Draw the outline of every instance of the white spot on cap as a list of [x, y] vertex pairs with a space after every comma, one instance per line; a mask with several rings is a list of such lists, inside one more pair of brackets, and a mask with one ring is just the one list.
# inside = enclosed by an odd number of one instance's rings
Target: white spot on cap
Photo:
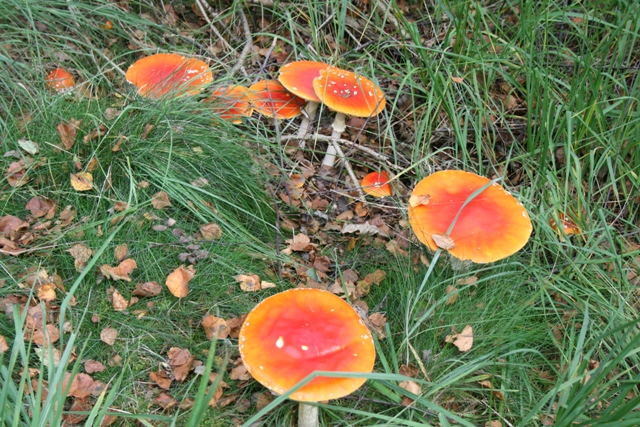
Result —
[[279, 336], [275, 344], [276, 344], [276, 347], [281, 348], [284, 346], [284, 341], [282, 336]]
[[263, 366], [259, 366], [260, 371], [261, 370], [264, 370], [264, 367]]
[[356, 357], [359, 355], [356, 353], [354, 353], [353, 356]]
[[304, 351], [306, 351], [310, 348], [309, 347], [305, 345], [301, 345], [301, 349]]

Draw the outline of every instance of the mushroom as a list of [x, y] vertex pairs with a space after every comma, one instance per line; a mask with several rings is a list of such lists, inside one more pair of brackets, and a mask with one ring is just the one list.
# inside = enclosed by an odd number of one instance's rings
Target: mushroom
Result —
[[231, 121], [236, 124], [241, 123], [241, 117], [247, 117], [251, 116], [253, 110], [249, 102], [248, 88], [237, 85], [230, 86], [216, 89], [211, 96], [205, 99], [204, 102], [213, 104], [212, 109], [215, 114], [221, 119]]
[[558, 215], [558, 219], [563, 227], [561, 232], [554, 218], [550, 218], [549, 223], [551, 227], [554, 231], [560, 235], [561, 239], [563, 238], [563, 235], [568, 235], [579, 234], [582, 232], [580, 228], [571, 217], [561, 212]]
[[337, 142], [342, 132], [346, 129], [345, 116], [349, 115], [359, 117], [369, 117], [377, 115], [384, 109], [386, 102], [383, 92], [370, 80], [355, 73], [331, 67], [320, 71], [320, 76], [314, 79], [313, 86], [316, 94], [327, 107], [336, 112], [336, 116], [333, 123], [332, 142], [328, 148], [322, 163], [323, 166], [334, 167], [336, 154], [343, 156]]
[[169, 94], [180, 95], [184, 94], [193, 95], [199, 93], [203, 86], [211, 82], [213, 78], [211, 71], [206, 63], [198, 59], [190, 58], [174, 53], [159, 53], [141, 59], [133, 63], [126, 72], [126, 80], [138, 88], [139, 95], [154, 99], [161, 98]]
[[329, 68], [331, 66], [322, 62], [310, 61], [295, 61], [287, 64], [281, 67], [278, 81], [289, 91], [299, 97], [307, 101], [304, 111], [305, 112], [297, 136], [300, 139], [299, 146], [304, 148], [304, 141], [303, 139], [307, 132], [311, 121], [315, 118], [315, 114], [318, 106], [321, 101], [314, 89], [313, 80], [320, 76], [320, 72]]
[[279, 119], [288, 119], [293, 118], [300, 114], [305, 101], [289, 92], [282, 84], [275, 80], [261, 80], [249, 87], [249, 100], [256, 111], [268, 117]]
[[488, 263], [504, 258], [520, 250], [527, 242], [532, 231], [532, 225], [528, 214], [523, 205], [501, 186], [487, 178], [466, 171], [448, 170], [434, 173], [420, 181], [414, 189], [410, 197], [408, 213], [410, 225], [419, 240], [433, 250], [440, 248], [447, 249], [451, 255], [462, 260], [470, 260], [476, 263]]
[[382, 171], [383, 172], [372, 172], [368, 174], [362, 179], [361, 184], [363, 191], [369, 195], [376, 197], [386, 197], [392, 195], [392, 189], [389, 183], [389, 176], [386, 172]]
[[[239, 349], [244, 365], [255, 379], [274, 393], [283, 394], [314, 371], [326, 371], [370, 373], [373, 369], [375, 358], [375, 347], [371, 334], [357, 313], [349, 304], [330, 292], [313, 288], [296, 288], [276, 294], [259, 303], [248, 315], [239, 333]], [[365, 382], [365, 378], [341, 378], [318, 376], [291, 394], [289, 398], [301, 402], [299, 409], [299, 427], [319, 426], [317, 407], [304, 404], [304, 402], [315, 402], [343, 397], [353, 392]]]
[[57, 92], [65, 92], [71, 90], [75, 85], [75, 81], [73, 76], [70, 72], [63, 68], [58, 67], [53, 70], [47, 75], [45, 80], [47, 85], [53, 90]]

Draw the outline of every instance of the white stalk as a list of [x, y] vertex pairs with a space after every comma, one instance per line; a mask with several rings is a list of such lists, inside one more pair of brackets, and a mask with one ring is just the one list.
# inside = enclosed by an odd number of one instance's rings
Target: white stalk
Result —
[[300, 402], [298, 412], [298, 427], [319, 427], [319, 414], [318, 407], [307, 404], [303, 402]]
[[303, 117], [297, 135], [298, 140], [299, 138], [299, 147], [304, 149], [305, 143], [305, 137], [309, 129], [311, 121], [315, 120], [316, 111], [320, 103], [312, 101], [308, 101], [304, 109]]
[[341, 151], [337, 145], [337, 140], [340, 139], [341, 134], [346, 130], [345, 114], [337, 112], [334, 121], [332, 125], [333, 131], [332, 130], [331, 140], [326, 152], [325, 156], [322, 162], [322, 166], [326, 166], [331, 167], [335, 164], [336, 154]]

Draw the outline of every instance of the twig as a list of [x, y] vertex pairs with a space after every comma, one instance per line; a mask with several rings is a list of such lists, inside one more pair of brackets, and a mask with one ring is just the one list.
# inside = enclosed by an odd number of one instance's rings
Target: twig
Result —
[[[386, 155], [379, 153], [374, 150], [348, 140], [342, 139], [337, 139], [336, 142], [340, 143], [363, 152], [378, 160], [383, 162], [390, 168], [396, 170], [402, 170], [402, 168], [390, 162]], [[324, 135], [313, 134], [311, 135], [307, 135], [302, 138], [300, 138], [296, 135], [284, 135], [280, 138], [282, 142], [287, 142], [291, 140], [296, 140], [301, 139], [308, 140], [316, 140], [329, 142], [332, 141], [332, 137]]]
[[237, 9], [239, 14], [242, 22], [245, 39], [245, 45], [241, 53], [235, 66], [231, 69], [230, 74], [232, 77], [238, 70], [242, 69], [244, 74], [248, 75], [243, 65], [245, 60], [248, 55], [253, 49], [252, 36], [248, 21], [244, 13], [241, 9]]
[[379, 0], [375, 2], [377, 6], [383, 13], [388, 19], [391, 24], [399, 31], [401, 35], [403, 40], [410, 40], [412, 39], [411, 35], [407, 33], [407, 31], [403, 28], [390, 10], [389, 6], [386, 4], [385, 0]]

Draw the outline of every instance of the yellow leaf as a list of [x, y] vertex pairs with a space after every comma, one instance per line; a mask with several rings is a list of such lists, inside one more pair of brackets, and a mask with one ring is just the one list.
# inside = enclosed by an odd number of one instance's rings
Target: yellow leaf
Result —
[[467, 325], [460, 334], [447, 335], [445, 338], [445, 342], [449, 343], [453, 343], [460, 351], [465, 352], [469, 351], [473, 345], [473, 333], [471, 325]]
[[133, 279], [127, 276], [137, 267], [136, 261], [132, 259], [126, 259], [120, 263], [117, 267], [112, 267], [108, 265], [104, 265], [100, 267], [101, 273], [108, 278], [115, 280], [123, 280], [129, 282]]
[[70, 174], [70, 178], [72, 187], [77, 191], [87, 191], [93, 188], [93, 179], [92, 175], [88, 172], [80, 172], [76, 174]]

